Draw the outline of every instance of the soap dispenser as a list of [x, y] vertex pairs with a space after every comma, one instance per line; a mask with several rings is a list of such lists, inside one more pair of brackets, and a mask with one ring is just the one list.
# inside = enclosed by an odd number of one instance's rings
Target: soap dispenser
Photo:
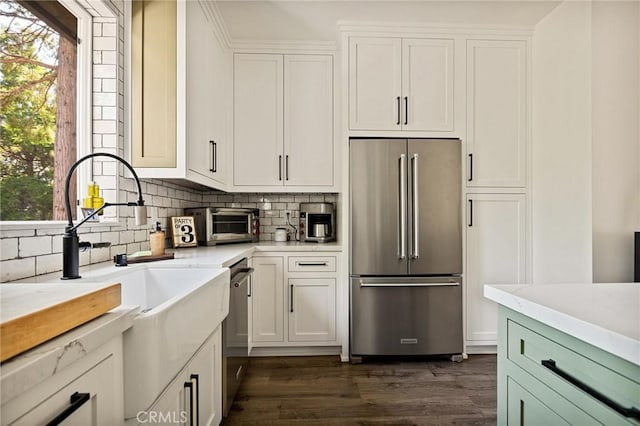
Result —
[[150, 237], [150, 247], [152, 256], [165, 255], [165, 233], [166, 232], [162, 231], [160, 222], [156, 222], [154, 231], [151, 232]]

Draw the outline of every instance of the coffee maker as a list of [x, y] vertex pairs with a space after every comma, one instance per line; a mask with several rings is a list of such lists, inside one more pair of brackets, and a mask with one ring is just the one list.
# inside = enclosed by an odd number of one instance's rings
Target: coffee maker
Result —
[[334, 241], [336, 236], [335, 213], [335, 209], [333, 203], [300, 203], [300, 211], [299, 234], [301, 242], [313, 242], [324, 243]]

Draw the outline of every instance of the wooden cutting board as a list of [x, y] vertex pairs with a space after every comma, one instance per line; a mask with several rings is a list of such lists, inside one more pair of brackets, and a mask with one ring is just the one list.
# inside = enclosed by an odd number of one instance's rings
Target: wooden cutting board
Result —
[[121, 304], [121, 284], [65, 283], [33, 284], [25, 283], [23, 284], [0, 284], [0, 362], [24, 352], [73, 328], [83, 324], [105, 313]]
[[174, 253], [166, 253], [168, 254], [156, 255], [138, 256], [132, 257], [128, 257], [127, 262], [131, 264], [164, 260], [174, 259]]

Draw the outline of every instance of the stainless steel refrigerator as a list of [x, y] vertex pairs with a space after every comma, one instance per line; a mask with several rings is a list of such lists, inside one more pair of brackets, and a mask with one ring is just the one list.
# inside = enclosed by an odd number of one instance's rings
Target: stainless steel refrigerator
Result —
[[461, 142], [456, 139], [358, 139], [350, 139], [350, 243], [351, 255], [350, 332], [351, 354], [353, 358], [370, 355], [416, 355], [461, 354], [463, 349], [462, 322], [462, 293]]

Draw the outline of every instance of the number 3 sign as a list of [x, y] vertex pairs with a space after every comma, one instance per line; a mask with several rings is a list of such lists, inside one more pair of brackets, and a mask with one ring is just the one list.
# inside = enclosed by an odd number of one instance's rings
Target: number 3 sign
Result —
[[170, 217], [171, 223], [173, 247], [175, 248], [182, 247], [194, 247], [198, 245], [198, 243], [195, 228], [195, 221], [193, 216], [183, 216], [179, 217]]

